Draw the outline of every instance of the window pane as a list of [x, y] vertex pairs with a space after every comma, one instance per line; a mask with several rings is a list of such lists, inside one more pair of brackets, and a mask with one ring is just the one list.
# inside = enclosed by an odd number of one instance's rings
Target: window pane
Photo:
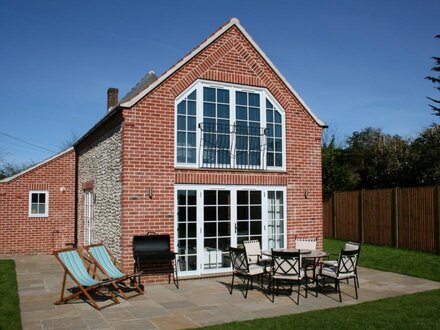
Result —
[[229, 90], [221, 89], [217, 89], [217, 102], [222, 103], [229, 103]]
[[230, 207], [228, 206], [219, 206], [218, 209], [218, 220], [230, 220]]
[[248, 204], [248, 191], [237, 191], [237, 204]]
[[185, 114], [186, 112], [186, 101], [184, 101], [186, 100], [182, 101], [178, 104], [177, 109], [177, 113], [180, 114]]
[[281, 138], [281, 125], [275, 125], [275, 137], [277, 137]]
[[196, 102], [192, 101], [188, 101], [188, 115], [192, 115], [195, 116], [196, 114]]
[[230, 222], [219, 222], [218, 225], [218, 236], [229, 236], [231, 231], [231, 229], [230, 231], [231, 226]]
[[204, 191], [204, 204], [207, 205], [215, 205], [216, 203], [216, 191], [213, 191], [208, 190]]
[[281, 114], [277, 111], [275, 111], [275, 123], [281, 123]]
[[266, 108], [272, 109], [273, 107], [272, 103], [267, 99], [266, 100]]
[[247, 221], [238, 221], [237, 224], [237, 235], [241, 235], [241, 236], [245, 235], [249, 235], [249, 222]]
[[186, 161], [186, 149], [181, 147], [178, 147], [177, 150], [177, 162], [181, 163], [185, 163]]
[[229, 205], [230, 203], [230, 192], [228, 191], [218, 191], [218, 204], [221, 205]]
[[250, 106], [259, 107], [260, 105], [260, 95], [258, 94], [253, 93], [249, 93], [249, 104]]
[[31, 207], [31, 214], [38, 214], [38, 204], [32, 204]]
[[197, 212], [196, 211], [196, 207], [188, 207], [188, 219], [186, 220], [193, 222], [195, 222], [197, 220], [196, 217]]
[[247, 93], [243, 92], [236, 92], [236, 104], [243, 105], [247, 105]]
[[279, 152], [283, 151], [282, 150], [282, 140], [280, 139], [275, 139], [275, 150]]
[[178, 221], [181, 222], [185, 222], [186, 220], [186, 207], [178, 207]]
[[256, 219], [254, 220], [261, 219], [261, 206], [252, 206], [250, 207], [251, 215], [251, 219]]
[[240, 220], [245, 220], [249, 219], [248, 206], [238, 206], [237, 209], [237, 219]]
[[203, 106], [204, 106], [204, 110], [203, 115], [206, 117], [215, 117], [215, 104], [211, 103], [204, 103]]
[[262, 232], [262, 226], [261, 221], [252, 221], [250, 224], [250, 234], [253, 235], [260, 235]]
[[266, 119], [267, 123], [269, 123], [273, 122], [273, 111], [271, 110], [267, 110], [266, 113]]
[[247, 109], [246, 107], [238, 106], [236, 108], [236, 118], [242, 120], [247, 120]]
[[217, 109], [217, 116], [220, 118], [229, 118], [229, 105], [226, 105], [218, 104]]
[[[189, 146], [196, 147], [196, 133], [189, 133], [187, 134], [188, 140], [187, 145]], [[178, 134], [180, 134], [179, 132]]]
[[187, 122], [187, 130], [192, 131], [196, 131], [196, 118], [194, 117], [188, 117]]
[[190, 190], [187, 192], [188, 198], [188, 205], [196, 205], [196, 190]]
[[267, 138], [267, 151], [274, 151], [274, 140], [271, 138]]
[[253, 204], [261, 204], [261, 192], [259, 191], [251, 191], [250, 194], [250, 203]]
[[32, 193], [31, 196], [31, 203], [38, 203], [38, 193]]
[[275, 156], [275, 166], [282, 166], [282, 154], [280, 153], [276, 153]]
[[196, 238], [197, 234], [196, 229], [196, 223], [189, 223], [187, 224], [188, 228], [188, 237], [191, 238]]
[[249, 108], [249, 120], [256, 121], [260, 121], [260, 112], [259, 108]]
[[206, 101], [215, 102], [216, 100], [215, 93], [215, 89], [213, 88], [204, 87], [204, 101]]
[[186, 133], [182, 132], [178, 132], [177, 135], [177, 145], [180, 146], [186, 146]]
[[194, 90], [188, 97], [189, 100], [196, 100], [196, 90]]
[[269, 153], [268, 151], [267, 156], [267, 166], [274, 166], [274, 155], [273, 153]]
[[188, 148], [187, 151], [187, 163], [190, 163], [195, 164], [196, 162], [196, 149], [194, 148]]
[[216, 224], [217, 226], [216, 222], [205, 222], [204, 225], [204, 236], [207, 237], [216, 237], [217, 235], [217, 231]]
[[177, 192], [178, 204], [179, 205], [185, 205], [186, 203], [186, 191], [182, 190], [180, 190]]
[[39, 205], [39, 209], [38, 213], [41, 214], [45, 214], [45, 208], [46, 210], [45, 204], [41, 204]]
[[45, 203], [46, 197], [45, 199], [46, 195], [47, 194], [41, 193], [39, 195], [39, 203]]
[[186, 120], [185, 116], [180, 116], [179, 114], [178, 118], [177, 127], [178, 130], [186, 130]]
[[205, 206], [204, 209], [204, 221], [213, 221], [217, 219], [216, 211], [216, 207], [209, 207]]
[[184, 223], [182, 223], [178, 225], [178, 237], [186, 237], [186, 224]]

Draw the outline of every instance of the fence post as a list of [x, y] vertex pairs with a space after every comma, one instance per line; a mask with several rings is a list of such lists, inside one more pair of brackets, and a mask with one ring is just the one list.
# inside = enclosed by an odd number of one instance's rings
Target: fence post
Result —
[[440, 186], [437, 186], [436, 189], [436, 209], [437, 215], [436, 213], [437, 227], [437, 253], [440, 254]]
[[361, 189], [360, 192], [359, 199], [359, 234], [360, 242], [364, 243], [364, 197], [365, 189]]
[[393, 213], [394, 217], [393, 222], [393, 234], [394, 246], [397, 248], [399, 248], [399, 242], [398, 223], [399, 225], [398, 216], [398, 187], [397, 187], [393, 189]]
[[336, 223], [336, 192], [333, 192], [332, 199], [332, 216], [333, 234], [333, 238], [337, 239], [336, 232], [337, 228]]

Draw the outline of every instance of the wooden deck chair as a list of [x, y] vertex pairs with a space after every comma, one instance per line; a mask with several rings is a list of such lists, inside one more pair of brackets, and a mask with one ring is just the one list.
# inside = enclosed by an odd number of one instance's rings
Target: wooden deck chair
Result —
[[[87, 252], [87, 256], [92, 260], [93, 267], [97, 267], [92, 271], [96, 273], [98, 268], [105, 278], [112, 281], [114, 287], [124, 299], [128, 299], [143, 294], [143, 292], [139, 286], [135, 279], [139, 274], [128, 274], [122, 271], [119, 266], [117, 260], [111, 252], [107, 248], [104, 244], [94, 244], [92, 245], [84, 246], [84, 250]], [[134, 286], [138, 293], [129, 297], [124, 293], [121, 287], [121, 284], [130, 278], [130, 281]]]
[[[64, 271], [64, 275], [60, 299], [54, 303], [58, 305], [78, 297], [82, 294], [84, 294], [93, 307], [98, 310], [119, 303], [119, 301], [112, 291], [108, 289], [108, 285], [111, 285], [112, 282], [107, 280], [97, 280], [90, 275], [85, 265], [85, 261], [81, 253], [76, 248], [69, 248], [61, 250], [54, 251], [53, 254], [63, 267]], [[100, 307], [90, 294], [93, 292], [98, 292], [104, 289], [110, 294], [113, 303]], [[75, 282], [79, 290], [71, 295], [64, 297], [67, 275]]]

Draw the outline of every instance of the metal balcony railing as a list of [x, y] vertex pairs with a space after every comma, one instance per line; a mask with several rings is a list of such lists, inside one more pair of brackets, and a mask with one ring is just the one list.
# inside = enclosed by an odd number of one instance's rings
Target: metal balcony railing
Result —
[[229, 125], [205, 122], [199, 124], [201, 141], [200, 146], [200, 166], [204, 168], [239, 169], [243, 169], [262, 170], [266, 168], [265, 155], [266, 157], [266, 129], [256, 125], [249, 125], [237, 124]]

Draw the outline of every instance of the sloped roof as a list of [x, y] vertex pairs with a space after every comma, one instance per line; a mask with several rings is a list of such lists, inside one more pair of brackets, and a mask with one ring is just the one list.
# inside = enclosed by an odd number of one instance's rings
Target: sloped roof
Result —
[[54, 155], [49, 158], [38, 163], [26, 169], [21, 172], [14, 175], [10, 177], [0, 180], [0, 183], [7, 183], [41, 166], [52, 161], [61, 156], [73, 150], [73, 146], [59, 153]]
[[[285, 78], [247, 32], [240, 24], [239, 20], [236, 18], [232, 18], [204, 41], [192, 50], [192, 51], [154, 81], [144, 88], [131, 98], [127, 97], [130, 93], [119, 103], [120, 107], [129, 108], [133, 106], [159, 85], [175, 72], [197, 55], [233, 26], [236, 26], [243, 34], [257, 51], [275, 72], [289, 89], [319, 126], [326, 127], [326, 124], [318, 118], [304, 101]], [[139, 88], [135, 90], [141, 89]]]
[[153, 82], [157, 80], [157, 77], [154, 71], [149, 71], [134, 88], [133, 88], [120, 100], [118, 104], [124, 103], [129, 101], [136, 97], [136, 96], [150, 86]]

